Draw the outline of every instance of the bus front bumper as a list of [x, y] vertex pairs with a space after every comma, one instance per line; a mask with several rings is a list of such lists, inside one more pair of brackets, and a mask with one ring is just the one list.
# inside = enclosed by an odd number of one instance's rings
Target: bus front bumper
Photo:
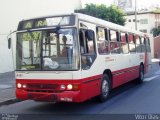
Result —
[[54, 102], [81, 102], [80, 97], [80, 91], [64, 91], [59, 93], [55, 93], [39, 92], [29, 92], [24, 90], [18, 89], [16, 91], [16, 97], [21, 100], [32, 100], [39, 101]]

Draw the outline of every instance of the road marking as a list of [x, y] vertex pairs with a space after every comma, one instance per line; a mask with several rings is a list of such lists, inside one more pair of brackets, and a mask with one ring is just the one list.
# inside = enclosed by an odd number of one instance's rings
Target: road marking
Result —
[[145, 82], [148, 82], [160, 76], [158, 75], [155, 76], [147, 78], [144, 79]]

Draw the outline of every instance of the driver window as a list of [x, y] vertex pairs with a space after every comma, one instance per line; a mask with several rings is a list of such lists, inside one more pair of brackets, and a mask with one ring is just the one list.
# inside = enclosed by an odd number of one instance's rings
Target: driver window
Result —
[[86, 52], [89, 54], [95, 54], [95, 46], [94, 41], [95, 43], [94, 38], [94, 31], [90, 30], [89, 30], [85, 32], [85, 36], [87, 45], [86, 46], [88, 51]]
[[83, 54], [87, 53], [86, 48], [87, 50], [86, 46], [85, 35], [84, 30], [81, 30], [79, 34], [80, 46], [80, 50], [81, 54]]
[[81, 56], [82, 60], [81, 58], [82, 64], [82, 69], [89, 69], [93, 63], [96, 57], [95, 46], [95, 44], [94, 31], [90, 30], [81, 29], [79, 34], [80, 44], [80, 50], [82, 57]]

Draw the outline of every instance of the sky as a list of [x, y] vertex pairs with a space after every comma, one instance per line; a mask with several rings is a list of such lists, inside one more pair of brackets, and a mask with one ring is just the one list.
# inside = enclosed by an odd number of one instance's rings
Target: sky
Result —
[[[137, 5], [139, 9], [142, 8], [150, 7], [152, 5], [158, 4], [160, 8], [160, 0], [137, 0]], [[109, 5], [112, 4], [114, 0], [81, 0], [82, 2], [82, 6], [84, 7], [86, 3], [102, 4], [106, 4], [107, 6], [111, 6]], [[134, 4], [135, 2], [135, 0], [131, 0], [133, 1]]]

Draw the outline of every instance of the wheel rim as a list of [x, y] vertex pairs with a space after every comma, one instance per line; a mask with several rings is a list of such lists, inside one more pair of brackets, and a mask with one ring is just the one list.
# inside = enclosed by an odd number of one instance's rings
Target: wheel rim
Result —
[[108, 95], [109, 89], [109, 85], [107, 81], [108, 80], [103, 80], [102, 87], [102, 92], [104, 97], [107, 97]]

